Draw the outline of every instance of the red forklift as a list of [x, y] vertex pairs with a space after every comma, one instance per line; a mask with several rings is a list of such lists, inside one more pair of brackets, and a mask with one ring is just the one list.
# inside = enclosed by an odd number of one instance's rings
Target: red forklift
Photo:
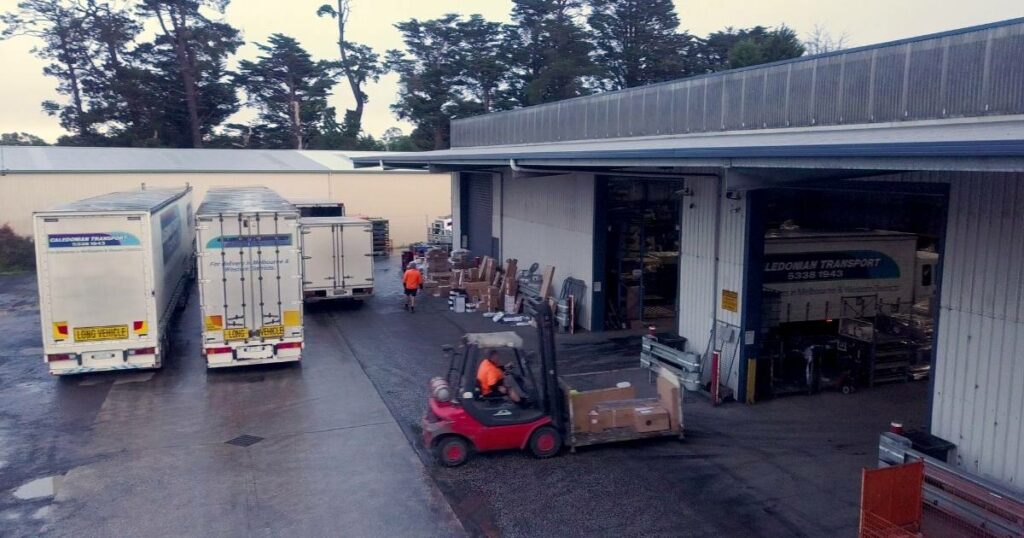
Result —
[[[536, 458], [547, 458], [558, 454], [563, 446], [565, 427], [564, 400], [559, 387], [555, 351], [553, 313], [545, 300], [531, 306], [536, 321], [539, 350], [535, 353], [525, 350], [522, 337], [513, 332], [473, 333], [465, 335], [458, 349], [445, 345], [444, 350], [449, 357], [449, 368], [444, 378], [439, 377], [432, 379], [428, 409], [421, 422], [425, 445], [432, 450], [440, 464], [451, 468], [465, 463], [473, 452], [486, 452], [502, 450], [527, 450]], [[521, 397], [521, 402], [514, 402], [499, 393], [487, 396], [482, 394], [476, 378], [479, 363], [493, 350], [497, 351], [502, 362], [508, 361], [505, 366], [505, 383], [515, 388]], [[539, 359], [539, 377], [533, 374], [534, 359]]]

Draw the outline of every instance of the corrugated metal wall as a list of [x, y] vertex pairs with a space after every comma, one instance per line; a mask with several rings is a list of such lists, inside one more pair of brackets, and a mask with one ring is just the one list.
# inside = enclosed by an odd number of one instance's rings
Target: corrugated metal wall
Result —
[[[737, 327], [741, 326], [744, 262], [745, 264], [746, 205], [744, 200], [731, 200], [719, 195], [719, 183], [723, 180], [716, 178], [686, 178], [686, 186], [693, 194], [683, 198], [680, 247], [679, 334], [687, 338], [687, 350], [699, 353], [707, 351], [715, 320]], [[739, 358], [729, 357], [723, 366], [730, 370], [722, 372], [729, 385], [736, 392], [739, 376]], [[740, 298], [738, 312], [722, 309], [721, 296], [723, 290], [735, 292]], [[717, 262], [715, 243], [718, 239]], [[716, 236], [716, 225], [720, 227]]]
[[869, 181], [950, 183], [949, 205], [936, 345], [932, 407], [932, 433], [957, 444], [957, 463], [968, 471], [1000, 481], [1024, 492], [1024, 208], [1024, 174], [933, 172], [917, 172], [873, 178]]
[[307, 173], [285, 174], [249, 173], [179, 174], [112, 174], [102, 173], [74, 174], [11, 174], [0, 176], [0, 225], [8, 222], [17, 233], [27, 235], [32, 233], [31, 215], [33, 211], [45, 209], [84, 198], [115, 191], [137, 189], [142, 182], [151, 187], [167, 187], [182, 186], [187, 182], [193, 186], [196, 207], [210, 186], [233, 186], [266, 185], [288, 198], [317, 198], [343, 201], [350, 215], [382, 216], [389, 219], [391, 236], [396, 246], [425, 240], [428, 220], [452, 213], [449, 174], [366, 173]]
[[450, 186], [453, 239], [453, 249], [463, 248], [463, 242], [461, 206], [461, 173], [452, 173]]
[[[517, 258], [519, 268], [524, 269], [534, 262], [555, 267], [554, 293], [558, 293], [565, 278], [570, 276], [585, 281], [590, 295], [593, 280], [594, 202], [594, 176], [590, 174], [577, 174], [531, 178], [515, 178], [507, 171], [502, 181], [503, 201], [497, 208], [503, 207], [501, 244], [504, 258]], [[576, 315], [584, 328], [590, 329], [590, 305], [588, 300]]]
[[452, 121], [452, 147], [484, 146], [725, 131], [852, 124], [1024, 113], [1024, 20], [1018, 19], [988, 26], [806, 58], [765, 66], [759, 66], [463, 119]]
[[993, 477], [1024, 491], [1024, 305], [1024, 175], [964, 174], [955, 178], [951, 186], [949, 218], [944, 261], [931, 427], [934, 434], [958, 444], [958, 463], [970, 471]]

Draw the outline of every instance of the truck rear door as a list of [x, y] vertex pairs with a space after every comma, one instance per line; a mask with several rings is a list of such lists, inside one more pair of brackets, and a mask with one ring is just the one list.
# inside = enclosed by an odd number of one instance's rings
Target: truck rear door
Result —
[[271, 214], [226, 215], [204, 223], [202, 272], [206, 341], [211, 341], [211, 335], [220, 332], [225, 341], [244, 341], [250, 338], [275, 339], [284, 337], [284, 324], [299, 325], [299, 311], [294, 309], [294, 302], [299, 299], [296, 277], [300, 269], [292, 254], [295, 250], [296, 220], [279, 218]]
[[[43, 300], [42, 310], [44, 341], [50, 346], [68, 346], [90, 350], [122, 350], [150, 340], [149, 330], [155, 331], [155, 314], [151, 307], [152, 284], [150, 280], [149, 232], [144, 218], [139, 215], [70, 216], [38, 217], [37, 227], [41, 261], [45, 266], [38, 269]], [[102, 354], [82, 352], [83, 366], [95, 366], [94, 361], [121, 361], [120, 353]]]
[[341, 285], [348, 289], [373, 287], [372, 226], [369, 222], [365, 224], [357, 224], [337, 225], [338, 231], [337, 235], [338, 245], [337, 251], [341, 253]]
[[303, 288], [313, 290], [332, 289], [341, 285], [340, 272], [340, 261], [338, 257], [336, 234], [338, 230], [336, 225], [314, 225], [303, 227], [302, 231], [303, 273], [304, 277]]

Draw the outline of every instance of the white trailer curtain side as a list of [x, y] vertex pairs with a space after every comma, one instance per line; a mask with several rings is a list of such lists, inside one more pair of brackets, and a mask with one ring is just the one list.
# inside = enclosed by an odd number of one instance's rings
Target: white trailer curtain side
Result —
[[194, 252], [191, 187], [175, 189], [154, 189], [112, 193], [79, 201], [33, 215], [44, 358], [52, 374], [59, 375], [102, 371], [160, 367], [168, 349], [170, 324], [176, 311], [185, 305]]

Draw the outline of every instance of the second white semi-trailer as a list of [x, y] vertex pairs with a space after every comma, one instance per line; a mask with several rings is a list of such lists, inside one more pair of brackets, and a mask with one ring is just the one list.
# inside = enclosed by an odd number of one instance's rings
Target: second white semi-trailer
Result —
[[297, 361], [301, 359], [303, 343], [302, 257], [300, 244], [299, 213], [295, 206], [270, 189], [263, 187], [210, 188], [196, 213], [196, 231], [198, 282], [202, 319], [202, 348], [209, 368]]
[[112, 193], [82, 200], [53, 209], [34, 213], [34, 230], [44, 354], [51, 374], [60, 375], [104, 371], [160, 367], [167, 352], [170, 323], [178, 307], [184, 305], [193, 265], [193, 230], [191, 212], [191, 188], [153, 189]]

